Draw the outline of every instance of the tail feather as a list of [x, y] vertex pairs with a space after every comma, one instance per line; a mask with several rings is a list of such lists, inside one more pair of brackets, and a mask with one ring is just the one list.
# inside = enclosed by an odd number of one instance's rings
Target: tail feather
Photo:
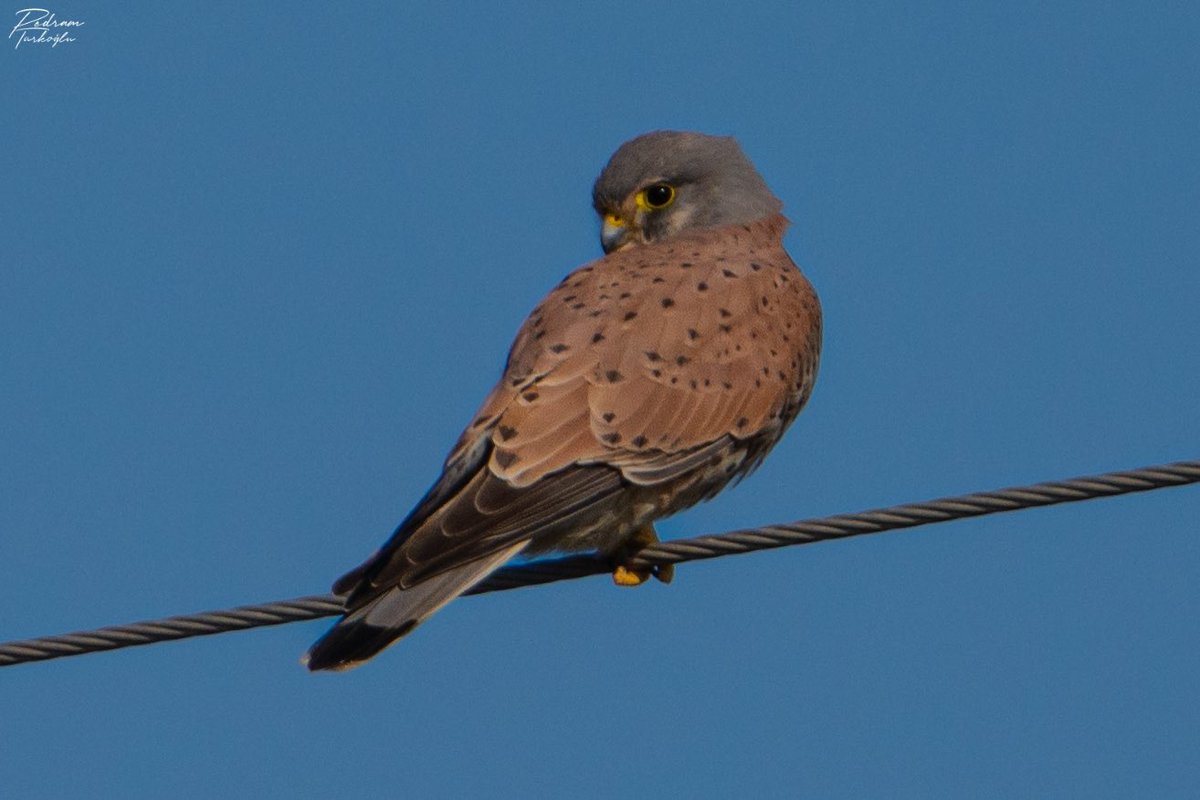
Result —
[[423, 621], [446, 604], [479, 582], [516, 555], [528, 545], [528, 539], [499, 552], [432, 577], [408, 589], [393, 587], [346, 614], [338, 623], [311, 647], [302, 661], [310, 671], [327, 670], [343, 671], [358, 666], [413, 630]]

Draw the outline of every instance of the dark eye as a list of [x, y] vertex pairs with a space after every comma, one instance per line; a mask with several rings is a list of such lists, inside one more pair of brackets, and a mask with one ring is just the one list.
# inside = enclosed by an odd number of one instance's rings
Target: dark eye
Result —
[[664, 208], [669, 205], [675, 198], [675, 189], [670, 185], [663, 183], [659, 183], [650, 186], [643, 190], [642, 195], [647, 208], [656, 210]]

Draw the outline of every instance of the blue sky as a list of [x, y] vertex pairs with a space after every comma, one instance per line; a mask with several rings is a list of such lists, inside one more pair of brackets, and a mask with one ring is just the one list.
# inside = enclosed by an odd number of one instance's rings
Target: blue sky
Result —
[[[71, 43], [14, 47], [0, 56], [3, 108], [0, 285], [0, 640], [316, 593], [378, 545], [437, 474], [443, 456], [493, 381], [523, 315], [568, 271], [600, 253], [590, 183], [615, 146], [646, 129], [678, 128], [736, 135], [787, 208], [789, 249], [820, 292], [827, 320], [823, 367], [812, 402], [762, 470], [734, 490], [659, 527], [665, 536], [685, 536], [1200, 456], [1200, 98], [1200, 14], [1193, 4], [862, 3], [513, 5], [486, 10], [467, 4], [104, 4], [53, 5], [57, 17], [84, 20]], [[1200, 549], [1194, 487], [683, 566], [673, 585], [619, 591], [600, 578], [461, 600], [369, 666], [344, 676], [309, 676], [297, 662], [323, 621], [4, 669], [2, 783], [13, 797], [625, 796], [1187, 797], [1200, 779]]]

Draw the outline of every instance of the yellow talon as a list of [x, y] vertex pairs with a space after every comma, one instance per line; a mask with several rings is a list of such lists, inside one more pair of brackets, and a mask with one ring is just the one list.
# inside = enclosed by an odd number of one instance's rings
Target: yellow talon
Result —
[[[630, 587], [641, 585], [652, 577], [664, 583], [670, 583], [674, 576], [674, 564], [668, 564], [642, 569], [634, 569], [618, 563], [614, 568], [612, 575], [614, 583], [619, 586]], [[646, 546], [657, 543], [659, 540], [652, 526], [648, 525], [634, 533], [618, 551], [617, 561], [629, 559]]]
[[651, 570], [636, 570], [630, 569], [622, 565], [618, 565], [614, 570], [612, 574], [614, 583], [619, 586], [630, 587], [638, 586], [647, 581], [651, 574]]

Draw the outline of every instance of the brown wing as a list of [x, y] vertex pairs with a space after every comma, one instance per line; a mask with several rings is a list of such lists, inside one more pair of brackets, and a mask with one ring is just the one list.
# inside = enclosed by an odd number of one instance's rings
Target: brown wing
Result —
[[504, 376], [464, 438], [491, 430], [490, 471], [517, 487], [530, 487], [570, 465], [601, 464], [616, 466], [631, 483], [653, 483], [675, 477], [673, 466], [725, 436], [740, 439], [779, 434], [807, 398], [816, 372], [820, 340], [820, 312], [815, 293], [783, 249], [780, 240], [785, 221], [780, 217], [750, 225], [704, 231], [666, 243], [621, 251], [572, 274], [534, 311], [519, 335]]
[[666, 242], [618, 252], [574, 272], [535, 309], [517, 336], [504, 375], [448, 458], [443, 476], [378, 554], [336, 584], [336, 591], [353, 591], [347, 606], [354, 609], [393, 586], [406, 587], [534, 538], [573, 528], [612, 507], [628, 484], [662, 485], [693, 469], [736, 440], [778, 436], [806, 398], [815, 375], [821, 318], [815, 294], [782, 248], [783, 217], [750, 225], [699, 232]]

